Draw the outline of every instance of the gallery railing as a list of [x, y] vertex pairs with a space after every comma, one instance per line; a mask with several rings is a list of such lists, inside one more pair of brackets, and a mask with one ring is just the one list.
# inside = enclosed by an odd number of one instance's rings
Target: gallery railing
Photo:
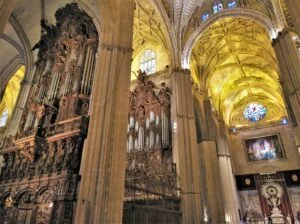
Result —
[[127, 176], [125, 185], [125, 189], [123, 221], [124, 224], [136, 224], [140, 223], [147, 224], [163, 223], [174, 224], [181, 223], [180, 200], [179, 196], [180, 192], [178, 188], [171, 183], [174, 183], [173, 179], [174, 177], [169, 175], [162, 177], [145, 177], [147, 176], [138, 177], [131, 175], [132, 179], [127, 177], [134, 173], [126, 173]]

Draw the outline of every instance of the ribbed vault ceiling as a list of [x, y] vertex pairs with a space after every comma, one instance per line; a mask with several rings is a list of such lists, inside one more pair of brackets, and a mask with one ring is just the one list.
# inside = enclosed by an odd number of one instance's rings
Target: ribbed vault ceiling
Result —
[[159, 45], [163, 46], [167, 49], [167, 41], [165, 33], [166, 28], [165, 28], [160, 15], [154, 9], [148, 0], [137, 0], [136, 3], [135, 13], [134, 20], [134, 27], [133, 42], [134, 56], [144, 44], [149, 43], [153, 45]]
[[209, 27], [201, 36], [193, 49], [192, 54], [191, 66], [193, 69], [194, 80], [203, 88], [207, 89], [211, 98], [214, 110], [218, 112], [228, 126], [239, 126], [250, 125], [243, 117], [244, 108], [251, 102], [258, 102], [267, 107], [268, 112], [266, 117], [262, 122], [268, 122], [277, 120], [286, 115], [285, 108], [279, 81], [277, 64], [269, 37], [264, 28], [259, 25], [254, 21], [248, 20], [241, 18], [225, 18], [219, 20]]

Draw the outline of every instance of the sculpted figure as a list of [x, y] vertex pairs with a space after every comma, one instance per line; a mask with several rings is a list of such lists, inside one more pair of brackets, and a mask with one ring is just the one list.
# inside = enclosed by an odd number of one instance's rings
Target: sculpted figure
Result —
[[77, 144], [75, 144], [74, 152], [73, 157], [73, 159], [72, 168], [75, 169], [79, 168], [80, 164], [80, 160], [82, 145], [84, 139], [81, 135], [77, 140]]
[[144, 121], [146, 117], [145, 110], [144, 106], [142, 105], [139, 106], [138, 116], [138, 120], [142, 122]]
[[72, 161], [74, 154], [75, 149], [76, 147], [76, 143], [74, 139], [72, 138], [68, 138], [66, 142], [66, 147], [67, 151], [66, 155], [65, 166], [66, 168], [70, 168], [71, 166]]
[[15, 155], [15, 159], [13, 167], [13, 173], [16, 178], [18, 171], [18, 170], [20, 166], [21, 162], [21, 159], [19, 153], [16, 153]]
[[269, 206], [270, 204], [273, 208], [277, 208], [281, 203], [281, 200], [277, 197], [276, 196], [272, 196], [271, 197], [270, 196], [268, 200]]
[[28, 165], [28, 161], [27, 157], [23, 156], [25, 155], [20, 155], [21, 163], [20, 161], [19, 172], [19, 177], [22, 177], [20, 178], [24, 177], [27, 172]]
[[47, 154], [44, 149], [41, 153], [41, 156], [39, 161], [38, 162], [38, 173], [43, 173], [44, 171], [44, 169], [48, 156]]
[[62, 165], [62, 163], [65, 155], [65, 151], [64, 149], [65, 145], [64, 140], [60, 139], [59, 141], [58, 139], [57, 146], [57, 151], [55, 159], [55, 166], [56, 170], [61, 170], [62, 168], [63, 163]]
[[49, 144], [48, 153], [48, 157], [45, 165], [45, 169], [49, 172], [53, 169], [52, 168], [54, 162], [54, 158], [56, 151], [56, 144], [54, 142], [50, 142]]
[[6, 167], [6, 170], [4, 172], [6, 173], [4, 174], [8, 179], [9, 177], [9, 175], [13, 167], [13, 160], [14, 162], [13, 154], [11, 153], [8, 154], [8, 159]]

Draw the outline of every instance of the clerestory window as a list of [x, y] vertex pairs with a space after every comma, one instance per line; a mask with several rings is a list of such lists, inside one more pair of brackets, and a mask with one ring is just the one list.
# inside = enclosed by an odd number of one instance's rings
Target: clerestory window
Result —
[[143, 54], [141, 58], [140, 69], [148, 74], [154, 73], [156, 70], [156, 55], [155, 51], [154, 51], [150, 49], [146, 49]]

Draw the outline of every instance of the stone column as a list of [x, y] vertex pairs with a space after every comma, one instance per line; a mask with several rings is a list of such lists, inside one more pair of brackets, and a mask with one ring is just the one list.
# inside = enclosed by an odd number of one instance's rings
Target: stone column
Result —
[[296, 47], [294, 42], [292, 33], [287, 30], [285, 30], [279, 34], [277, 38], [273, 40], [273, 45], [277, 58], [280, 70], [280, 77], [284, 94], [290, 117], [290, 120], [294, 127], [295, 132], [295, 141], [299, 148], [300, 144], [300, 84], [300, 55]]
[[239, 212], [238, 214], [239, 207], [239, 203], [233, 169], [232, 167], [230, 154], [228, 141], [229, 137], [227, 131], [227, 127], [223, 121], [216, 121], [217, 139], [217, 150], [219, 167], [220, 173], [220, 177], [221, 189], [223, 194], [223, 198], [225, 210], [225, 219], [226, 223], [240, 223]]
[[0, 34], [2, 34], [4, 32], [5, 26], [7, 23], [11, 13], [13, 11], [15, 4], [15, 0], [2, 0], [0, 3], [0, 16], [1, 14], [0, 21]]
[[201, 141], [198, 145], [198, 149], [201, 153], [202, 161], [204, 168], [202, 172], [204, 174], [205, 190], [205, 197], [206, 201], [203, 208], [204, 214], [204, 221], [208, 221], [210, 223], [225, 223], [224, 203], [223, 198], [220, 179], [219, 165], [218, 160], [217, 149], [215, 140], [210, 140], [206, 139]]
[[131, 67], [133, 26], [134, 0], [106, 0], [98, 2], [99, 6], [107, 4], [113, 8], [104, 8], [104, 13], [111, 13], [107, 17], [103, 17], [110, 26], [104, 26], [104, 31], [108, 33], [102, 33], [101, 48], [97, 59], [95, 77], [93, 82], [92, 97], [88, 135], [84, 146], [80, 172], [82, 176], [77, 204], [75, 224], [83, 224], [122, 223], [125, 176], [125, 166], [127, 122], [129, 106], [130, 71]]
[[201, 162], [202, 168], [201, 173], [203, 173], [202, 177], [202, 181], [204, 186], [204, 193], [205, 191], [203, 206], [204, 217], [204, 221], [211, 223], [225, 223], [224, 203], [223, 198], [220, 179], [220, 175], [216, 141], [215, 136], [215, 127], [210, 108], [210, 103], [206, 92], [202, 91], [201, 93], [197, 92], [195, 94], [197, 102], [196, 103], [196, 110], [199, 111], [198, 115], [200, 123], [201, 131], [201, 140], [198, 144], [198, 149], [201, 154]]
[[300, 10], [300, 1], [296, 0], [285, 0], [287, 5], [288, 11], [292, 19], [292, 22], [300, 38], [300, 20], [299, 16]]
[[203, 192], [201, 190], [201, 176], [200, 155], [197, 146], [196, 132], [193, 102], [191, 80], [191, 75], [189, 70], [174, 70], [171, 77], [172, 95], [172, 111], [174, 124], [176, 128], [173, 135], [173, 145], [174, 159], [177, 166], [177, 170], [179, 178], [179, 186], [181, 189], [181, 199], [182, 219], [183, 223], [203, 223], [203, 212], [201, 204], [201, 200]]

